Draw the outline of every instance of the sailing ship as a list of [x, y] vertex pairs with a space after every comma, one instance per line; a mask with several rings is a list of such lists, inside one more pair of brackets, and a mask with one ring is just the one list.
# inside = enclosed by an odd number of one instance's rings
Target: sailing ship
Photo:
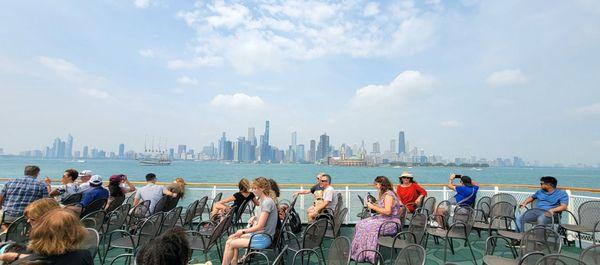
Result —
[[[161, 139], [159, 138], [158, 150], [154, 148], [154, 137], [152, 140], [152, 144], [151, 148], [147, 148], [147, 136], [145, 139], [144, 153], [138, 161], [140, 165], [145, 166], [164, 166], [169, 165], [173, 162], [170, 159], [166, 149], [163, 150], [161, 147]], [[166, 145], [166, 139], [165, 141], [165, 147]]]

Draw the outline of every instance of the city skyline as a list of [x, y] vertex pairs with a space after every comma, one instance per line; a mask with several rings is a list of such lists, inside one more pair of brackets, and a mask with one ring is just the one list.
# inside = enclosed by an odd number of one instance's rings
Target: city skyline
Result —
[[325, 131], [336, 148], [343, 143], [364, 144], [370, 149], [376, 141], [383, 153], [395, 138], [397, 150], [400, 129], [419, 147], [444, 157], [519, 157], [548, 164], [600, 164], [600, 93], [598, 89], [600, 61], [600, 1], [553, 2], [508, 0], [504, 1], [366, 1], [164, 1], [156, 0], [54, 2], [56, 1], [8, 1], [0, 11], [2, 19], [0, 53], [0, 147], [5, 154], [47, 147], [58, 134], [67, 144], [67, 134], [76, 136], [75, 146], [79, 143], [111, 149], [124, 142], [127, 149], [142, 150], [144, 135], [156, 135], [168, 139], [168, 145], [176, 149], [180, 143], [195, 145], [196, 152], [207, 143], [215, 142], [225, 130], [233, 144], [240, 135], [248, 140], [247, 129], [254, 126], [258, 146], [266, 119], [273, 124], [267, 141], [281, 150], [288, 151], [292, 132], [297, 132], [297, 144], [304, 144], [305, 153]]

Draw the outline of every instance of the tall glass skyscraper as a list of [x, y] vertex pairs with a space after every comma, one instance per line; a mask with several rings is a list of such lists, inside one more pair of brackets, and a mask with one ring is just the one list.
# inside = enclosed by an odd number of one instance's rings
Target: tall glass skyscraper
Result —
[[405, 136], [404, 131], [400, 131], [399, 133], [398, 144], [398, 154], [402, 154], [406, 153], [406, 151]]

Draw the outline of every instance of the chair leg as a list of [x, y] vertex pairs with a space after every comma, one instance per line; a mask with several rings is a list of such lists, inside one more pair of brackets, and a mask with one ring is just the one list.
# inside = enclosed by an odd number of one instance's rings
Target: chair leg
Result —
[[466, 243], [468, 246], [470, 251], [473, 258], [473, 261], [475, 265], [477, 265], [476, 259], [472, 248], [470, 243], [468, 239], [469, 238], [465, 239]]
[[326, 261], [323, 250], [321, 246], [319, 246], [319, 247], [321, 254], [321, 258], [323, 262], [323, 264], [327, 265], [326, 264]]
[[[578, 232], [578, 237], [580, 248], [581, 249], [583, 249], [582, 244], [581, 238], [581, 234], [582, 233]], [[594, 243], [596, 242], [591, 242]]]
[[447, 238], [448, 242], [449, 240], [450, 249], [452, 253], [452, 255], [455, 255], [454, 247], [453, 243], [453, 239], [451, 238]]
[[447, 260], [447, 252], [448, 238], [445, 238], [444, 243], [444, 248], [443, 263], [445, 264]]

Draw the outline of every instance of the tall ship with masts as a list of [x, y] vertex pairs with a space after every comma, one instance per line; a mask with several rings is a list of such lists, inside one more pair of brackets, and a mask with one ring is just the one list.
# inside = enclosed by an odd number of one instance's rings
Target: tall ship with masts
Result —
[[[169, 165], [173, 162], [170, 159], [166, 149], [161, 149], [161, 138], [159, 138], [158, 148], [156, 150], [154, 147], [154, 136], [152, 139], [152, 143], [151, 148], [147, 148], [147, 137], [146, 135], [145, 140], [144, 153], [140, 159], [138, 160], [140, 165], [145, 166], [164, 166]], [[165, 140], [165, 147], [166, 145], [166, 138]]]

